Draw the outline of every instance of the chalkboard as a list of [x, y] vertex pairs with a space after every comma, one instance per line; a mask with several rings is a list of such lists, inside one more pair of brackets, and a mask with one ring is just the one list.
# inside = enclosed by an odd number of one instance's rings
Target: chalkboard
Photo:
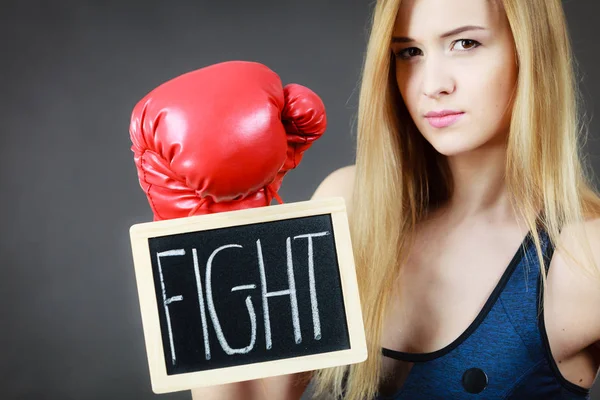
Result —
[[367, 354], [344, 199], [333, 198], [132, 225], [130, 232], [146, 348], [153, 392], [162, 393], [330, 367], [364, 361]]

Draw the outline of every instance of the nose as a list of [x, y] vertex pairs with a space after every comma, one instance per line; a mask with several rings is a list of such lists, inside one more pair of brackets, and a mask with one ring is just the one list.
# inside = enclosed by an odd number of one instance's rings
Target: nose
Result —
[[443, 57], [429, 57], [424, 63], [424, 67], [422, 85], [424, 95], [430, 98], [437, 99], [445, 95], [453, 93], [456, 87], [455, 81], [448, 65], [444, 61]]

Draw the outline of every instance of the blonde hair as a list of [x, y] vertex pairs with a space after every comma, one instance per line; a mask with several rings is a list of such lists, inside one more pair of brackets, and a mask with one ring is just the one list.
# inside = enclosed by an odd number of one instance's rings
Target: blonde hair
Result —
[[[392, 284], [397, 277], [413, 240], [415, 226], [426, 217], [428, 210], [452, 196], [452, 179], [446, 162], [418, 132], [401, 99], [395, 82], [390, 42], [401, 0], [377, 0], [371, 22], [371, 30], [365, 58], [359, 99], [355, 187], [352, 212], [350, 219], [369, 358], [363, 363], [317, 371], [315, 375], [315, 397], [354, 399], [371, 399], [376, 395], [381, 379], [381, 338], [386, 307], [392, 291]], [[552, 242], [560, 248], [559, 235], [562, 228], [600, 215], [600, 198], [593, 189], [580, 159], [582, 124], [580, 120], [573, 59], [564, 13], [560, 0], [501, 0], [513, 35], [519, 71], [507, 149], [506, 182], [515, 209], [532, 233], [545, 285], [545, 270], [538, 228], [546, 229]], [[597, 272], [592, 263], [587, 263], [586, 272]], [[591, 253], [588, 242], [587, 257], [591, 262]]]

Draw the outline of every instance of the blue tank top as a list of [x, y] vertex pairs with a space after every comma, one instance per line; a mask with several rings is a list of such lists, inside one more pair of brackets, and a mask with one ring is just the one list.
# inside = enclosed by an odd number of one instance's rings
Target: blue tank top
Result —
[[[551, 354], [546, 333], [541, 305], [541, 279], [537, 255], [531, 234], [528, 234], [477, 317], [467, 329], [452, 343], [440, 350], [430, 353], [405, 353], [382, 348], [383, 356], [414, 363], [401, 389], [391, 396], [377, 396], [378, 400], [428, 399], [525, 399], [530, 400], [589, 399], [589, 390], [569, 382], [561, 375]], [[546, 233], [542, 231], [541, 236], [543, 254], [548, 266], [554, 250]]]

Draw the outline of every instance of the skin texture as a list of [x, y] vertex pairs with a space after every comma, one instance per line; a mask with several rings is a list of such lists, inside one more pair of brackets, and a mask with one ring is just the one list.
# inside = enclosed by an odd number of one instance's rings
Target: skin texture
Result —
[[[511, 31], [502, 10], [488, 1], [476, 0], [465, 0], [458, 2], [449, 2], [441, 0], [411, 0], [402, 2], [398, 15], [393, 36], [392, 50], [396, 56], [396, 78], [399, 90], [410, 114], [420, 132], [438, 152], [450, 157], [462, 156], [479, 148], [502, 144], [501, 138], [507, 134], [510, 120], [510, 100], [516, 84], [517, 68]], [[449, 109], [464, 112], [462, 118], [452, 126], [440, 129], [432, 126], [423, 115], [429, 112]], [[484, 29], [470, 29], [444, 37], [443, 35], [456, 29], [470, 26]], [[403, 39], [414, 39], [408, 43]]]
[[[396, 82], [409, 113], [424, 138], [439, 152], [447, 157], [454, 183], [454, 193], [451, 199], [417, 227], [415, 242], [396, 285], [384, 324], [382, 346], [408, 352], [430, 352], [443, 348], [463, 333], [480, 311], [526, 234], [526, 230], [512, 210], [503, 179], [512, 96], [518, 72], [511, 33], [502, 8], [490, 0], [403, 0], [392, 36], [410, 38], [415, 40], [391, 42], [390, 49], [395, 54]], [[600, 285], [571, 264], [558, 249], [552, 260], [544, 302], [546, 327], [552, 353], [561, 373], [567, 380], [584, 387], [591, 387], [600, 363], [600, 320], [597, 309], [600, 299]], [[344, 196], [349, 214], [353, 213], [352, 198], [355, 166], [347, 166], [333, 172], [319, 185], [312, 199]], [[382, 394], [391, 394], [401, 387], [412, 365], [383, 357], [384, 380], [381, 390]], [[285, 396], [292, 384], [280, 376], [274, 386], [267, 386], [270, 396], [276, 393], [283, 397], [261, 397], [258, 382], [232, 395], [255, 393], [257, 398], [299, 398], [301, 391]], [[446, 128], [433, 128], [424, 116], [428, 112], [449, 109], [465, 112], [460, 121]], [[600, 221], [596, 220], [584, 224], [598, 264], [600, 257]], [[581, 249], [570, 237], [571, 231], [580, 227], [565, 227], [561, 238], [572, 253], [579, 254]], [[468, 25], [481, 26], [484, 30], [471, 30], [442, 38], [443, 33]], [[193, 392], [195, 399], [205, 398], [200, 390]]]
[[[512, 35], [503, 9], [495, 2], [484, 0], [406, 0], [400, 6], [390, 48], [395, 55], [395, 73], [397, 85], [409, 113], [423, 137], [440, 153], [447, 157], [455, 186], [453, 197], [417, 228], [415, 243], [397, 286], [384, 328], [383, 346], [409, 352], [431, 352], [442, 348], [454, 341], [476, 317], [527, 232], [510, 205], [503, 177], [513, 95], [518, 74]], [[546, 326], [552, 353], [562, 374], [567, 380], [584, 387], [591, 387], [600, 363], [598, 340], [600, 336], [600, 320], [593, 306], [600, 300], [600, 290], [597, 280], [591, 280], [576, 267], [569, 264], [559, 249], [551, 262], [547, 293], [544, 300]], [[394, 393], [401, 385], [413, 365], [384, 358], [384, 374], [388, 377], [382, 392]], [[425, 116], [429, 111], [454, 110], [464, 113], [456, 123], [443, 128], [433, 127]], [[591, 243], [599, 243], [600, 229], [598, 220], [587, 222], [585, 228]], [[565, 227], [562, 237], [566, 247], [577, 254], [582, 252], [570, 238], [571, 231], [582, 227]], [[461, 28], [460, 33], [446, 34]], [[476, 26], [484, 29], [462, 28]]]

